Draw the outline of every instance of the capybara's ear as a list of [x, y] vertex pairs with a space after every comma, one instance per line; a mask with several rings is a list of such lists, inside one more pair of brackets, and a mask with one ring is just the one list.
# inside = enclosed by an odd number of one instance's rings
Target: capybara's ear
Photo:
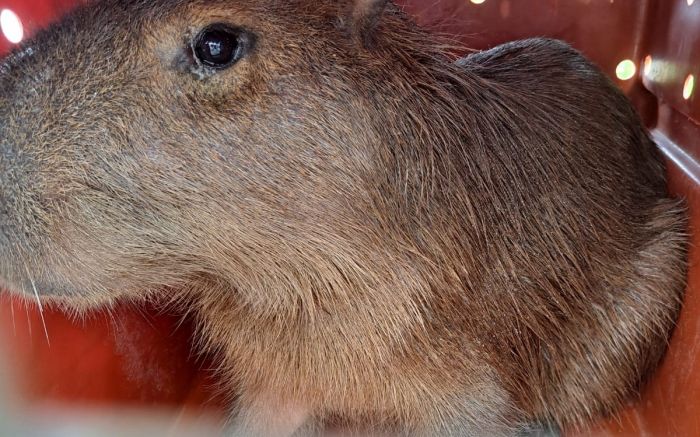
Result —
[[373, 40], [376, 29], [390, 0], [349, 0], [350, 16], [348, 22], [351, 32], [356, 39], [364, 45], [368, 47], [372, 45]]

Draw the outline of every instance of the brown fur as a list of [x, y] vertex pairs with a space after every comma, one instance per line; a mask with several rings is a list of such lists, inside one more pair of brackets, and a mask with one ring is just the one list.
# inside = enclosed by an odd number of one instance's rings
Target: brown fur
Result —
[[[28, 290], [32, 279], [45, 298], [81, 308], [152, 296], [177, 302], [197, 315], [203, 347], [220, 352], [222, 374], [232, 394], [234, 432], [266, 434], [307, 433], [329, 426], [434, 435], [509, 435], [535, 419], [573, 425], [615, 410], [659, 360], [678, 311], [685, 270], [685, 213], [680, 203], [666, 198], [663, 165], [628, 101], [593, 65], [563, 43], [541, 39], [514, 42], [452, 63], [436, 38], [415, 27], [395, 6], [378, 0], [339, 1], [107, 0], [82, 9], [32, 41], [1, 68], [0, 272], [9, 288]], [[213, 75], [195, 69], [187, 55], [188, 42], [199, 28], [222, 21], [254, 32], [256, 48], [231, 68]]]

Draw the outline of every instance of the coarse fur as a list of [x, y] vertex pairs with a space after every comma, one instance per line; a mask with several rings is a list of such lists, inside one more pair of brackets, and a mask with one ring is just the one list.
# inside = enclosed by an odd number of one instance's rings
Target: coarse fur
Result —
[[[571, 426], [615, 411], [659, 361], [678, 312], [685, 279], [686, 217], [681, 202], [667, 198], [663, 164], [629, 102], [599, 70], [566, 44], [544, 38], [514, 42], [453, 62], [437, 38], [416, 27], [395, 4], [378, 0], [106, 0], [87, 5], [29, 42], [5, 61], [0, 73], [0, 275], [9, 290], [37, 290], [45, 300], [83, 309], [109, 304], [118, 299], [158, 298], [177, 302], [196, 315], [202, 346], [221, 355], [221, 374], [232, 398], [232, 433], [242, 435], [300, 435], [337, 429], [433, 436], [512, 435], [536, 419]], [[190, 42], [199, 30], [212, 23], [227, 23], [255, 35], [250, 52], [230, 68], [215, 73], [194, 62]]]

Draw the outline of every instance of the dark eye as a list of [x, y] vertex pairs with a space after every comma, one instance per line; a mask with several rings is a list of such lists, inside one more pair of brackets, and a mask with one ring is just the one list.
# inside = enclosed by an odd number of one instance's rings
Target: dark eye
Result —
[[193, 53], [198, 62], [205, 66], [217, 69], [223, 69], [232, 65], [240, 59], [244, 55], [247, 40], [244, 32], [224, 24], [215, 24], [207, 27], [200, 32], [193, 40]]

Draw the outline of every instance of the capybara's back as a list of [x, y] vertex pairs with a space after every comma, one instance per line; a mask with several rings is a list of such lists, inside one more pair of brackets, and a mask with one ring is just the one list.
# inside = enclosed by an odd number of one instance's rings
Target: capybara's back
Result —
[[662, 161], [629, 102], [599, 70], [562, 42], [540, 39], [515, 42], [453, 62], [437, 38], [416, 27], [394, 4], [380, 0], [242, 0], [103, 0], [85, 6], [11, 55], [0, 69], [0, 283], [14, 292], [36, 289], [44, 299], [84, 310], [119, 299], [168, 298], [198, 317], [200, 342], [221, 356], [221, 378], [231, 397], [233, 435], [304, 435], [335, 430], [447, 436], [511, 435], [540, 420], [569, 425], [614, 412], [658, 362], [677, 315], [685, 279], [685, 211], [679, 202], [667, 198]]

